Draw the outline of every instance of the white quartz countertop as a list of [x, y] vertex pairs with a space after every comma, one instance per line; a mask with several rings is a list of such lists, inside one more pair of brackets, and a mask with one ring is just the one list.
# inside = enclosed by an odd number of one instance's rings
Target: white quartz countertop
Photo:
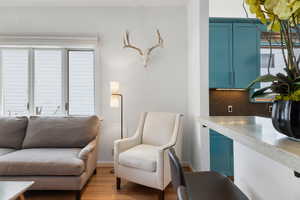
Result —
[[256, 151], [282, 164], [295, 171], [300, 172], [300, 142], [293, 141], [286, 136], [276, 131], [272, 124], [272, 120], [268, 118], [248, 116], [246, 117], [234, 116], [212, 116], [208, 117], [199, 117], [198, 119], [202, 125], [206, 126], [211, 129], [216, 131], [223, 135], [228, 137], [237, 142], [246, 146], [251, 149]]

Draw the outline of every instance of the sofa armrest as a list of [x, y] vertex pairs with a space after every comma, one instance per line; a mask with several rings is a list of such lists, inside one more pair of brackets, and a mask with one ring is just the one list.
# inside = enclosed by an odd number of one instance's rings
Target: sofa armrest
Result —
[[80, 159], [85, 160], [87, 160], [90, 153], [92, 152], [96, 149], [97, 145], [97, 138], [96, 138], [93, 140], [87, 145], [82, 149], [81, 150], [78, 155]]

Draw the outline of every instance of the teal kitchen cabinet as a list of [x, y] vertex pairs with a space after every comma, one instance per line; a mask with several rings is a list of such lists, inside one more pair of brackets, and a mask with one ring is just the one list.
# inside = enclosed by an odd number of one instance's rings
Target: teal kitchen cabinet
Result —
[[227, 176], [234, 176], [234, 172], [233, 167], [234, 169], [233, 152], [233, 141], [230, 139], [210, 129], [210, 170], [215, 171]]
[[233, 88], [232, 65], [232, 59], [233, 37], [232, 30], [233, 32], [233, 27], [232, 23], [210, 23], [210, 27], [209, 54], [209, 60], [210, 64], [209, 69], [209, 77], [210, 79], [209, 84], [210, 88]]
[[[258, 25], [251, 23], [233, 23], [233, 35], [234, 33], [233, 42], [233, 64], [234, 74], [233, 76], [234, 80], [235, 88], [245, 88], [254, 80], [259, 76], [260, 72], [260, 33]], [[257, 84], [256, 87], [260, 87]]]
[[227, 18], [225, 22], [216, 22], [219, 20], [212, 21], [210, 22], [209, 41], [209, 84], [210, 88], [242, 88], [240, 89], [246, 88], [248, 84], [260, 74], [260, 31], [258, 27], [260, 24], [244, 20], [229, 20]]

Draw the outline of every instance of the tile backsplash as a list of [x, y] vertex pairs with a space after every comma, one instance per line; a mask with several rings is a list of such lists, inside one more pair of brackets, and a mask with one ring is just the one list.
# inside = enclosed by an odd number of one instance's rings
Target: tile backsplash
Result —
[[229, 91], [221, 90], [217, 90], [211, 89], [210, 92], [210, 115], [213, 116], [257, 116], [270, 117], [271, 115], [270, 109], [271, 103], [254, 103], [250, 102], [249, 98], [249, 94], [248, 91], [241, 91], [227, 90]]

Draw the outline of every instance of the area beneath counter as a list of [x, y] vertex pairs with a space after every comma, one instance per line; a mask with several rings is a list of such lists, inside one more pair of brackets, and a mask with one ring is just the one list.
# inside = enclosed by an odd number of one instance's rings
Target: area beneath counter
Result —
[[218, 132], [223, 135], [228, 137], [237, 142], [251, 149], [268, 157], [273, 160], [282, 164], [292, 170], [300, 172], [300, 143], [292, 140], [281, 134], [275, 130], [272, 124], [271, 119], [267, 118], [260, 117], [246, 116], [214, 116], [209, 117], [199, 117], [199, 120], [202, 125], [207, 127]]

